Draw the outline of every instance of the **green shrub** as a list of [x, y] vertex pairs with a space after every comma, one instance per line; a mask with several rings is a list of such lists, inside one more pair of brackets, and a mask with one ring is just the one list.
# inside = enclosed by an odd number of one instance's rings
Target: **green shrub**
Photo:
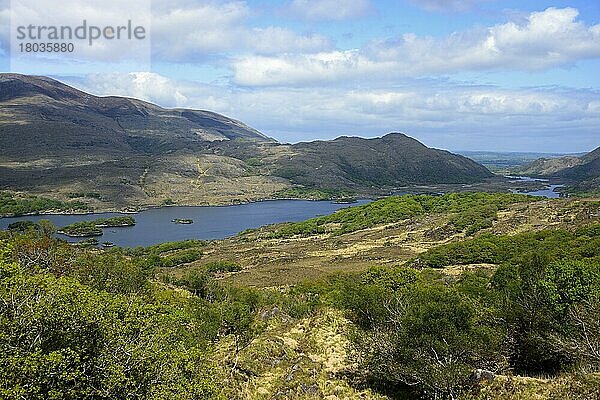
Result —
[[207, 271], [211, 273], [230, 272], [237, 272], [242, 270], [241, 266], [233, 262], [225, 260], [220, 260], [222, 261], [217, 261], [208, 263], [205, 267]]
[[202, 256], [202, 251], [194, 249], [187, 249], [168, 256], [160, 257], [160, 262], [159, 266], [169, 268], [174, 267], [193, 262], [199, 260]]
[[102, 229], [96, 226], [96, 224], [92, 221], [79, 221], [81, 222], [76, 222], [61, 228], [59, 232], [71, 236], [83, 237], [90, 236], [99, 236], [103, 234]]
[[21, 270], [19, 266], [0, 259], [0, 370], [0, 398], [50, 399], [77, 398], [170, 398], [191, 399], [216, 397], [217, 393], [209, 356], [205, 350], [206, 346], [197, 340], [191, 328], [196, 324], [193, 317], [181, 311], [181, 307], [144, 303], [141, 299], [96, 291], [69, 277], [58, 278], [47, 273], [29, 274]]
[[536, 232], [531, 232], [514, 235], [500, 235], [482, 234], [473, 239], [442, 245], [429, 250], [418, 257], [420, 263], [430, 267], [439, 268], [447, 265], [481, 263], [491, 263], [498, 264], [506, 262], [516, 263], [529, 254], [536, 253], [542, 253], [555, 260], [569, 256], [575, 259], [588, 258], [600, 256], [600, 234], [593, 236], [587, 236], [598, 233], [594, 225], [592, 227], [572, 233], [564, 230], [548, 230]]
[[281, 238], [299, 235], [304, 236], [323, 233], [327, 231], [326, 224], [336, 224], [340, 226], [332, 231], [333, 235], [347, 233], [381, 224], [392, 223], [428, 213], [452, 213], [450, 224], [459, 231], [468, 228], [468, 234], [472, 234], [481, 229], [491, 226], [492, 220], [496, 218], [497, 211], [504, 208], [510, 204], [536, 200], [530, 196], [500, 193], [493, 194], [483, 193], [454, 193], [441, 196], [415, 195], [395, 196], [389, 197], [364, 205], [342, 209], [330, 215], [284, 225], [271, 235], [275, 238]]

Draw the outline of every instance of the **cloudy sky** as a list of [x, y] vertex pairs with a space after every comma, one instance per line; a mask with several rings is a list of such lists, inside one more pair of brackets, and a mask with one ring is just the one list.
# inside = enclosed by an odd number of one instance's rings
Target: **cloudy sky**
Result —
[[[389, 0], [333, 0], [231, 1], [171, 0], [156, 1], [150, 6], [147, 0], [129, 0], [139, 19], [151, 19], [151, 63], [141, 64], [121, 59], [113, 50], [96, 46], [87, 60], [70, 61], [67, 69], [58, 61], [20, 65], [17, 71], [11, 63], [9, 46], [11, 11], [8, 0], [0, 0], [0, 69], [7, 71], [49, 75], [97, 95], [123, 95], [144, 99], [166, 107], [186, 107], [213, 110], [241, 120], [279, 141], [293, 142], [349, 135], [372, 137], [391, 132], [404, 132], [431, 146], [453, 150], [485, 150], [563, 152], [582, 152], [600, 146], [600, 1]], [[85, 6], [85, 13], [106, 22], [123, 20], [123, 9], [106, 7], [106, 1], [66, 0], [73, 3], [42, 13], [44, 18], [60, 18]], [[147, 4], [147, 16], [137, 1]]]

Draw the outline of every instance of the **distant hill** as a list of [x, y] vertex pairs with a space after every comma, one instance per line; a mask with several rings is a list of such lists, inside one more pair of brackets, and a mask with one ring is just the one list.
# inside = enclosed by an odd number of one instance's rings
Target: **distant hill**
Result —
[[529, 176], [549, 176], [565, 169], [579, 165], [584, 162], [581, 157], [575, 156], [563, 156], [565, 157], [547, 158], [543, 157], [535, 160], [525, 165], [519, 166], [512, 169], [513, 173], [521, 174]]
[[85, 93], [50, 78], [0, 73], [0, 190], [24, 191], [64, 199], [82, 199], [99, 208], [135, 205], [186, 204], [220, 204], [271, 198], [277, 193], [291, 188], [348, 190], [363, 194], [388, 192], [395, 187], [434, 184], [467, 184], [485, 181], [493, 176], [486, 168], [465, 157], [430, 148], [403, 134], [395, 133], [373, 139], [342, 137], [335, 140], [293, 144], [280, 144], [243, 123], [209, 111], [164, 108], [139, 100], [120, 97], [100, 97]]
[[293, 183], [308, 186], [316, 186], [341, 189], [361, 186], [390, 187], [405, 186], [417, 184], [466, 183], [478, 182], [493, 176], [491, 172], [481, 165], [467, 158], [446, 151], [429, 148], [416, 140], [400, 133], [391, 133], [380, 138], [370, 139], [355, 137], [341, 137], [331, 141], [317, 141], [292, 145], [291, 149], [294, 154], [281, 159], [275, 174], [290, 179]]
[[522, 167], [512, 170], [516, 173], [531, 176], [538, 176], [552, 178], [559, 178], [570, 182], [571, 186], [580, 190], [595, 191], [600, 190], [600, 146], [594, 150], [588, 153], [578, 157], [572, 156], [548, 159], [542, 158]]
[[532, 152], [514, 152], [492, 151], [456, 151], [456, 153], [469, 158], [483, 165], [492, 171], [498, 173], [504, 173], [529, 164], [541, 158], [550, 159], [558, 158], [568, 156], [578, 156], [583, 154], [546, 153]]

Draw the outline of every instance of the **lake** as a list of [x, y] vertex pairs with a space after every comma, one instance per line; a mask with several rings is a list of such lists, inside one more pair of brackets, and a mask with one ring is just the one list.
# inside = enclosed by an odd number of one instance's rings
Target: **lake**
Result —
[[[554, 190], [558, 188], [565, 186], [563, 185], [552, 185], [548, 184], [545, 188], [538, 190], [526, 192], [516, 191], [512, 191], [515, 193], [525, 194], [535, 196], [550, 198], [559, 198], [560, 194]], [[548, 182], [548, 179], [533, 178], [525, 176], [505, 176], [506, 178], [513, 179], [509, 182], [520, 182], [518, 181], [527, 182]]]
[[[367, 204], [369, 200], [363, 200], [350, 204], [340, 204], [329, 201], [273, 200], [232, 206], [182, 207], [166, 207], [149, 209], [133, 215], [136, 220], [136, 225], [131, 227], [105, 228], [103, 236], [97, 237], [100, 243], [111, 242], [118, 246], [125, 247], [148, 246], [159, 243], [189, 239], [221, 239], [235, 235], [244, 230], [269, 224], [300, 221], [322, 215], [330, 214], [340, 209], [356, 205]], [[117, 213], [96, 213], [81, 215], [46, 215], [0, 218], [0, 229], [6, 229], [10, 223], [25, 220], [37, 221], [41, 219], [48, 219], [58, 228], [75, 222], [122, 215]], [[193, 223], [188, 225], [172, 223], [172, 219], [193, 219]], [[56, 235], [71, 242], [78, 242], [82, 238], [72, 238], [62, 235]]]

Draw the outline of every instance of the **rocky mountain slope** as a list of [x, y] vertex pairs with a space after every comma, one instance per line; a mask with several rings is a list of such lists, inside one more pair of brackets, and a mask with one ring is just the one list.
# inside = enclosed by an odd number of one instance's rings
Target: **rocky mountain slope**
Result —
[[334, 140], [282, 145], [240, 122], [209, 111], [163, 108], [140, 100], [118, 97], [100, 97], [88, 94], [49, 78], [0, 73], [0, 189], [31, 192], [61, 198], [87, 196], [99, 209], [114, 206], [177, 204], [222, 204], [271, 198], [283, 190], [295, 187], [307, 189], [348, 190], [361, 194], [388, 193], [395, 188], [414, 185], [469, 184], [488, 180], [493, 176], [486, 168], [465, 157], [430, 148], [403, 134], [391, 134], [375, 139], [343, 137]]

